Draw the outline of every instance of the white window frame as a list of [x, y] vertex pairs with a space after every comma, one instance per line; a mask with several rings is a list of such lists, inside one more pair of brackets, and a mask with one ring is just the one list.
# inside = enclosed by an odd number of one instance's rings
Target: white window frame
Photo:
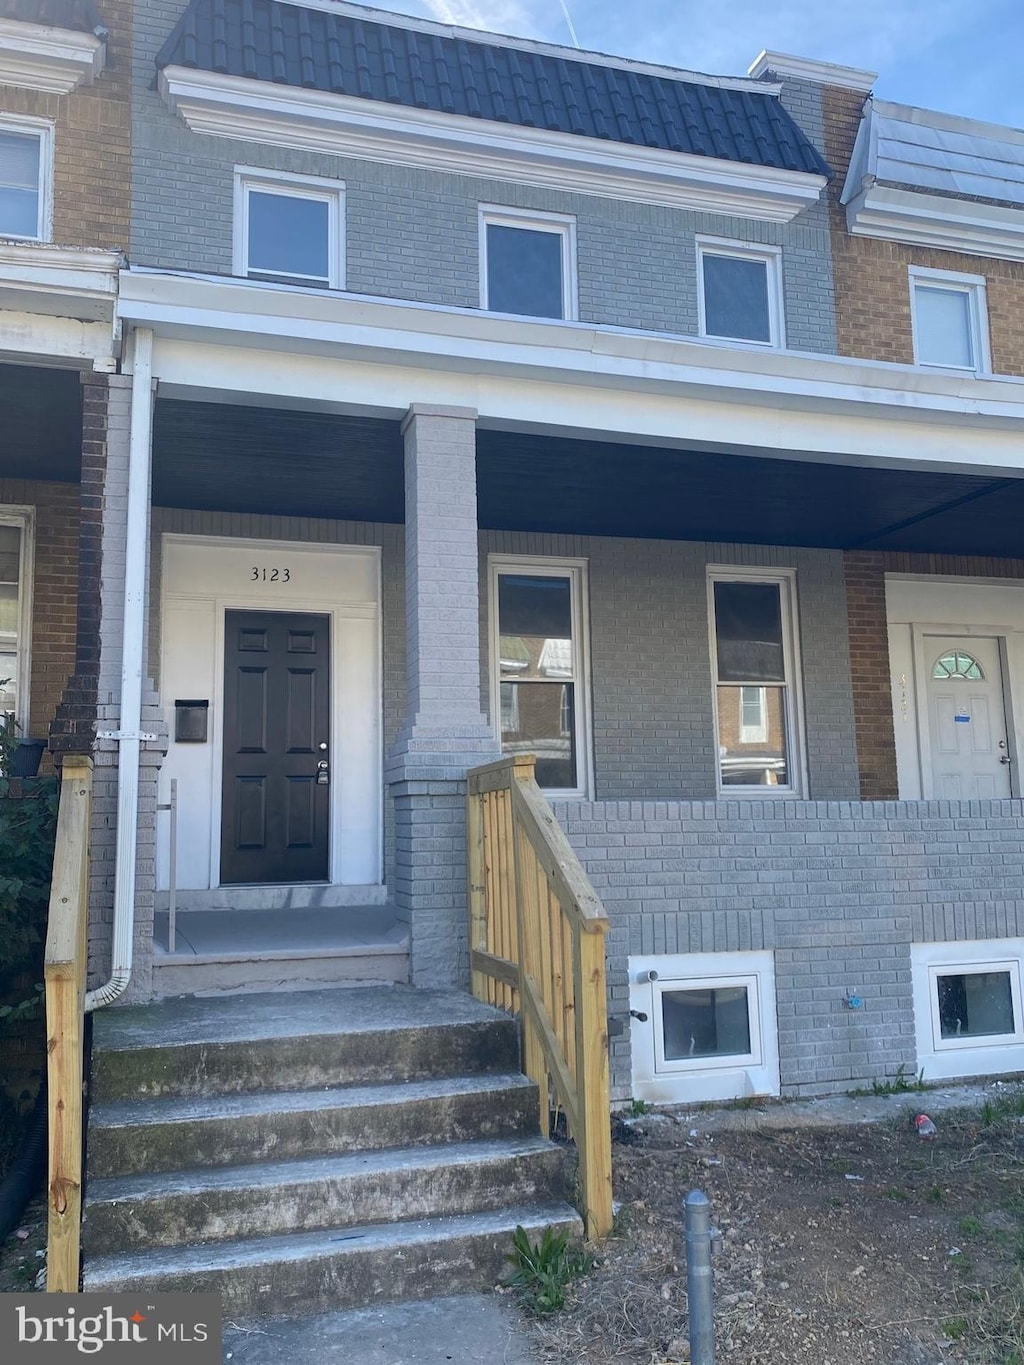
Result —
[[[991, 362], [985, 277], [966, 273], [909, 266], [909, 287], [915, 364], [933, 370], [985, 374], [991, 373]], [[968, 313], [969, 339], [975, 363], [969, 367], [920, 360], [918, 343], [920, 331], [918, 320], [917, 301], [918, 290], [929, 288], [966, 294], [969, 302]]]
[[[752, 684], [741, 688], [739, 726], [741, 743], [764, 743], [767, 738], [766, 699], [766, 686]], [[760, 719], [756, 724], [746, 724], [743, 719], [743, 709], [746, 703], [742, 693], [746, 691], [754, 691], [758, 694], [757, 699], [758, 712]]]
[[[639, 956], [629, 957], [630, 1009], [637, 1013], [631, 1017], [632, 1097], [654, 1103], [688, 1103], [780, 1094], [780, 1079], [774, 957], [771, 951], [758, 951]], [[663, 996], [665, 992], [722, 988], [737, 987], [746, 988], [751, 1049], [748, 1054], [667, 1060], [664, 1055]]]
[[589, 612], [588, 607], [587, 560], [537, 556], [492, 555], [488, 557], [488, 637], [490, 714], [499, 749], [501, 745], [501, 721], [498, 595], [498, 580], [501, 575], [548, 577], [565, 577], [569, 579], [573, 644], [573, 674], [575, 710], [575, 729], [572, 737], [576, 756], [577, 787], [546, 789], [559, 799], [589, 799], [593, 769], [591, 733]]
[[[263, 282], [282, 282], [302, 287], [340, 289], [345, 288], [345, 183], [334, 179], [301, 175], [237, 165], [234, 170], [233, 247], [233, 274]], [[328, 279], [325, 285], [319, 277], [291, 275], [286, 272], [251, 271], [249, 265], [249, 223], [248, 200], [250, 192], [254, 191], [326, 202], [328, 206]]]
[[484, 311], [491, 311], [488, 299], [488, 261], [487, 230], [490, 225], [553, 233], [561, 238], [562, 294], [562, 317], [558, 319], [521, 315], [502, 314], [505, 316], [520, 316], [536, 322], [575, 321], [578, 317], [578, 302], [576, 220], [572, 215], [542, 213], [505, 206], [481, 204], [478, 211], [480, 308]]
[[[764, 569], [740, 566], [710, 565], [707, 571], [707, 591], [717, 793], [720, 799], [757, 797], [765, 799], [802, 798], [808, 790], [802, 680], [803, 676], [799, 645], [797, 598], [797, 571], [793, 569]], [[718, 686], [762, 686], [756, 681], [719, 684], [714, 589], [716, 582], [745, 582], [778, 585], [780, 590], [784, 675], [784, 716], [789, 745], [787, 756], [788, 780], [787, 785], [767, 786], [758, 784], [726, 785], [722, 783], [719, 744]]]
[[37, 137], [40, 142], [38, 199], [37, 212], [37, 230], [34, 235], [28, 236], [5, 231], [0, 226], [0, 240], [32, 241], [45, 243], [52, 241], [53, 221], [54, 129], [54, 125], [51, 121], [25, 116], [11, 116], [0, 113], [0, 131]]
[[20, 531], [19, 593], [16, 695], [15, 721], [22, 735], [29, 735], [31, 696], [31, 666], [35, 533], [35, 509], [30, 506], [0, 505], [0, 525], [17, 527]]
[[[911, 945], [911, 959], [918, 1072], [928, 1081], [1024, 1071], [1024, 992], [1022, 988], [1022, 960], [1024, 956], [1024, 939], [1014, 939], [916, 943]], [[942, 1039], [938, 1003], [938, 977], [948, 975], [969, 975], [984, 972], [1005, 972], [1009, 974], [1015, 1030], [1007, 1034]]]
[[[767, 245], [754, 245], [737, 240], [717, 238], [703, 235], [696, 238], [699, 335], [704, 340], [724, 345], [765, 349], [781, 349], [785, 347], [785, 316], [782, 271], [782, 247]], [[766, 342], [754, 339], [726, 337], [708, 332], [705, 301], [704, 256], [722, 256], [763, 263], [766, 270], [767, 297], [770, 339]]]

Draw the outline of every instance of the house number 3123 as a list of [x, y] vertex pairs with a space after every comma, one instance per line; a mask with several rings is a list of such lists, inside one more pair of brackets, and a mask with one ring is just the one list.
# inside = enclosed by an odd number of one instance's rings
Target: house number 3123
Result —
[[290, 581], [291, 574], [289, 567], [276, 567], [270, 568], [254, 565], [251, 569], [250, 581], [271, 582], [279, 582], [286, 583]]

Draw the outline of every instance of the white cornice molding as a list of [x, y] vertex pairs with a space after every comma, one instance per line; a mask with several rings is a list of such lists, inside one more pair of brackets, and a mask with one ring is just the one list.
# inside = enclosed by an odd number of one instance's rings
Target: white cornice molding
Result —
[[945, 375], [909, 365], [800, 353], [711, 345], [700, 341], [576, 323], [529, 320], [373, 298], [144, 269], [122, 270], [118, 306], [119, 318], [176, 341], [313, 356], [341, 357], [473, 375], [519, 374], [549, 384], [572, 383], [590, 388], [669, 394], [692, 390], [728, 403], [753, 404], [773, 413], [783, 409], [842, 412], [846, 421], [875, 414], [889, 423], [907, 420], [940, 425], [947, 429], [1000, 428], [1018, 433], [1023, 448], [1016, 462], [1024, 466], [1024, 380]]
[[964, 200], [900, 189], [869, 180], [846, 204], [847, 226], [852, 235], [891, 240], [967, 254], [1013, 261], [1024, 261], [1024, 209]]
[[748, 69], [748, 76], [758, 78], [768, 73], [777, 77], [805, 80], [816, 84], [835, 86], [867, 94], [874, 86], [878, 73], [871, 71], [763, 49]]
[[827, 181], [819, 174], [789, 171], [506, 124], [170, 66], [160, 72], [159, 85], [166, 103], [197, 133], [461, 174], [502, 179], [564, 191], [781, 223], [789, 222], [803, 209], [817, 202]]
[[105, 40], [94, 34], [0, 18], [0, 84], [59, 94], [68, 94], [82, 83], [90, 83], [103, 69], [106, 51]]
[[15, 305], [19, 310], [50, 316], [61, 316], [89, 321], [113, 319], [120, 271], [124, 257], [116, 251], [80, 249], [20, 243], [0, 239], [0, 308], [8, 309]]

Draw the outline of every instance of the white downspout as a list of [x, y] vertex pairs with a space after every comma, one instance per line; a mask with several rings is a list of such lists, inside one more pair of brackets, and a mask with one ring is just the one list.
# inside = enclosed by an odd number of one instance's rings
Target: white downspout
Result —
[[147, 555], [148, 549], [153, 399], [152, 376], [153, 331], [144, 327], [134, 331], [125, 553], [120, 720], [118, 731], [105, 735], [119, 740], [115, 891], [110, 979], [104, 985], [86, 993], [85, 1008], [88, 1012], [107, 1005], [121, 997], [130, 982], [132, 966], [138, 820], [139, 767], [141, 734]]

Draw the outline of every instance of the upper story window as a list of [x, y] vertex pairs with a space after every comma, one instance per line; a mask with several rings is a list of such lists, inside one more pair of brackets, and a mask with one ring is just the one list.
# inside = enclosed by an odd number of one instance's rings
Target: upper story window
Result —
[[795, 578], [793, 573], [721, 568], [709, 571], [712, 664], [714, 675], [719, 787], [723, 794], [739, 794], [741, 789], [754, 789], [760, 794], [800, 794], [804, 789], [802, 728], [795, 625]]
[[513, 558], [490, 561], [490, 591], [492, 714], [500, 724], [501, 751], [509, 755], [533, 753], [536, 757], [536, 780], [541, 787], [561, 794], [586, 793], [590, 770], [584, 561]]
[[13, 238], [31, 241], [48, 241], [51, 233], [52, 125], [36, 120], [11, 120], [0, 116], [0, 238]]
[[234, 230], [234, 274], [250, 277], [341, 289], [344, 283], [343, 206], [344, 185], [337, 181], [311, 177], [286, 175], [271, 171], [236, 168]]
[[990, 369], [987, 312], [984, 277], [945, 271], [910, 267], [910, 284], [915, 360], [917, 364], [943, 368], [986, 372]]
[[572, 319], [577, 316], [575, 265], [575, 220], [565, 215], [538, 215], [507, 208], [493, 208], [482, 206], [480, 212], [480, 260], [481, 306], [484, 310], [534, 317]]
[[741, 243], [702, 238], [697, 241], [699, 324], [701, 337], [739, 341], [780, 348], [784, 343], [780, 248], [751, 246]]

